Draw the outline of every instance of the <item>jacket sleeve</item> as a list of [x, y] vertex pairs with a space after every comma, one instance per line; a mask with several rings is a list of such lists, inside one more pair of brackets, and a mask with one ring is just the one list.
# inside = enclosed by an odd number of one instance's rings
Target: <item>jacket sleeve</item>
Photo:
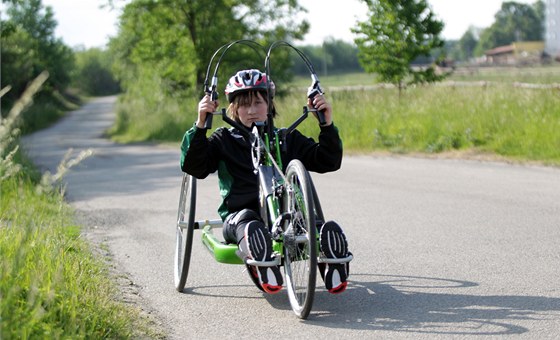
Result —
[[322, 173], [334, 171], [338, 170], [341, 166], [343, 153], [343, 149], [342, 142], [339, 136], [338, 129], [332, 124], [326, 127], [321, 127], [318, 144], [311, 138], [306, 137], [296, 130], [291, 133], [288, 142], [288, 161], [292, 159], [299, 159], [303, 163], [307, 170]]
[[180, 163], [182, 171], [183, 171], [197, 178], [202, 179], [206, 177], [217, 170], [219, 155], [219, 148], [216, 148], [215, 144], [210, 142], [206, 135], [207, 129], [200, 129], [194, 126], [186, 132], [181, 143], [181, 158]]

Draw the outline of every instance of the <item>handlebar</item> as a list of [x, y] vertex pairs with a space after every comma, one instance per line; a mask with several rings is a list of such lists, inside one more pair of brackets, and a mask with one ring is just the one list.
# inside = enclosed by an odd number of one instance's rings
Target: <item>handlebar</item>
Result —
[[[218, 83], [218, 78], [217, 76], [220, 63], [222, 59], [230, 48], [238, 44], [242, 44], [248, 46], [257, 52], [263, 51], [263, 46], [253, 41], [241, 39], [221, 46], [213, 55], [208, 66], [204, 83], [204, 92], [210, 95], [212, 101], [216, 100], [218, 96], [216, 90]], [[318, 77], [311, 63], [305, 54], [297, 48], [285, 41], [276, 41], [270, 45], [266, 54], [265, 63], [265, 71], [270, 78], [270, 58], [272, 50], [278, 47], [285, 46], [290, 48], [296, 52], [304, 61], [310, 72], [312, 80], [312, 84], [308, 89], [307, 98], [312, 99], [317, 95], [323, 94]], [[326, 119], [323, 110], [317, 110], [312, 107], [310, 108], [304, 107], [304, 111], [301, 117], [294, 122], [290, 127], [284, 130], [289, 134], [306, 118], [309, 112], [315, 112], [320, 125], [326, 125]], [[207, 113], [203, 128], [211, 129], [213, 115], [222, 115], [222, 119], [230, 125], [245, 133], [248, 130], [240, 124], [230, 119], [226, 114], [224, 109], [220, 112]], [[267, 122], [268, 133], [271, 135], [274, 129], [272, 118], [272, 114], [269, 107]], [[214, 60], [221, 51], [221, 54], [216, 63], [210, 86], [209, 83], [210, 70]], [[267, 90], [270, 103], [270, 91]]]
[[[241, 132], [240, 133], [245, 137], [250, 137], [251, 133], [249, 132], [249, 128], [246, 127], [227, 116], [226, 109], [223, 107], [221, 111], [209, 112], [206, 117], [204, 127], [206, 129], [211, 129], [212, 125], [213, 115], [220, 115], [224, 121]], [[284, 137], [294, 131], [308, 116], [308, 112], [316, 112], [319, 116], [320, 112], [315, 109], [308, 109], [307, 106], [303, 106], [303, 111], [302, 115], [293, 122], [288, 128], [284, 128], [280, 129], [282, 137]], [[322, 116], [324, 120], [324, 115], [322, 115]]]
[[[320, 125], [325, 125], [326, 123], [326, 119], [324, 114], [325, 110], [322, 110], [310, 109], [309, 112], [316, 112], [318, 120]], [[316, 88], [310, 87], [308, 91], [308, 98], [312, 100], [315, 96], [324, 94], [323, 93], [319, 86]]]
[[239, 130], [241, 134], [245, 137], [249, 137], [250, 133], [246, 127], [228, 117], [226, 113], [226, 109], [224, 108], [223, 107], [221, 111], [219, 111], [211, 112], [207, 113], [204, 126], [205, 129], [211, 129], [212, 125], [213, 116], [218, 115], [222, 116], [222, 120], [224, 121], [233, 127]]
[[[307, 97], [312, 100], [316, 95], [323, 95], [324, 93], [321, 88], [319, 80], [317, 76], [313, 71], [311, 75], [312, 80], [312, 84], [308, 89]], [[320, 125], [324, 125], [326, 124], [326, 120], [324, 114], [324, 110], [319, 111], [315, 110]]]

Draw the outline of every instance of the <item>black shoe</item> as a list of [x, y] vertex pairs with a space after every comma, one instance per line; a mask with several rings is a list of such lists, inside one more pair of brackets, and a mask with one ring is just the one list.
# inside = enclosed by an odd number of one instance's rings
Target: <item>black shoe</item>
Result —
[[[322, 226], [320, 234], [320, 243], [321, 251], [327, 259], [338, 259], [348, 257], [348, 246], [346, 238], [342, 230], [339, 225], [332, 221], [328, 221]], [[345, 291], [347, 287], [348, 268], [348, 263], [326, 263], [325, 273], [323, 277], [326, 288], [330, 293], [335, 294], [341, 293]]]
[[[261, 223], [254, 221], [249, 223], [248, 223], [245, 229], [245, 239], [250, 258], [256, 261], [264, 262], [273, 260], [272, 255], [272, 241], [269, 233], [263, 228]], [[282, 289], [283, 279], [278, 266], [264, 267], [255, 266], [258, 281], [265, 292], [273, 294], [278, 292]]]

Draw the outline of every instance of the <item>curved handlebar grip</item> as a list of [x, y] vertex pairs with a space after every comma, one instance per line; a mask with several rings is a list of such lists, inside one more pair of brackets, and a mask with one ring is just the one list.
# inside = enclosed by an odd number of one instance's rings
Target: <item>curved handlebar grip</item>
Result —
[[[215, 114], [221, 114], [219, 113], [207, 112], [206, 118], [205, 119], [204, 128], [207, 129], [211, 129], [212, 127], [212, 122], [214, 113]], [[210, 96], [211, 101], [216, 101], [218, 98], [218, 93], [214, 90], [207, 89], [206, 94]]]
[[320, 125], [325, 125], [326, 123], [326, 119], [324, 114], [324, 110], [323, 110], [315, 112], [317, 113], [318, 120]]
[[209, 112], [208, 112], [206, 116], [204, 125], [204, 129], [211, 129], [212, 127], [213, 113]]
[[[317, 117], [320, 125], [325, 125], [326, 123], [326, 119], [324, 114], [324, 110], [316, 110]], [[312, 99], [317, 95], [323, 93], [316, 87], [312, 88], [311, 87], [308, 91], [308, 98], [311, 99]]]

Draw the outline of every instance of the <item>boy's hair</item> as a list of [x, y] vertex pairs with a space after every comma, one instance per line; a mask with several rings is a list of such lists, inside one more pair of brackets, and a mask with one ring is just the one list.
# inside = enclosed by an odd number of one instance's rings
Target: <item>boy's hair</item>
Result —
[[271, 103], [268, 103], [268, 99], [267, 92], [262, 90], [256, 91], [248, 91], [237, 94], [232, 100], [227, 109], [228, 114], [231, 118], [237, 122], [240, 122], [238, 114], [238, 108], [243, 105], [247, 105], [252, 103], [254, 97], [258, 92], [264, 100], [271, 106], [272, 117], [275, 118], [277, 115], [273, 99], [271, 99]]

